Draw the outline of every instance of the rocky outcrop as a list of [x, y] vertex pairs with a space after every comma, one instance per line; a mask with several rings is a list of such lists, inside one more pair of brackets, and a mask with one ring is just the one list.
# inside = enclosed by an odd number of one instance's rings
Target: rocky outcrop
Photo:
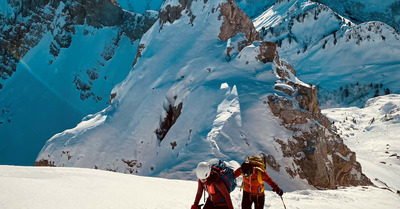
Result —
[[[276, 44], [269, 42], [261, 42], [259, 45], [259, 54], [256, 58], [264, 63], [271, 62], [276, 63], [275, 72], [279, 79], [275, 85], [275, 91], [284, 93], [280, 97], [278, 94], [270, 95], [264, 102], [275, 116], [282, 120], [281, 125], [294, 133], [292, 138], [286, 140], [280, 139], [275, 139], [276, 142], [280, 144], [284, 157], [293, 158], [294, 166], [283, 168], [293, 177], [298, 176], [303, 179], [307, 180], [309, 184], [314, 186], [319, 189], [333, 189], [339, 186], [344, 186], [371, 185], [372, 183], [362, 172], [360, 164], [356, 160], [356, 155], [344, 143], [338, 134], [334, 132], [332, 123], [321, 113], [318, 100], [318, 88], [310, 84], [306, 84], [298, 81], [296, 77], [296, 71], [291, 65], [284, 61], [280, 60], [279, 56], [276, 50]], [[278, 164], [269, 162], [269, 164], [274, 170], [279, 170]]]
[[[319, 189], [333, 189], [339, 186], [347, 186], [372, 185], [372, 183], [362, 172], [360, 164], [356, 160], [356, 154], [349, 149], [344, 143], [340, 136], [333, 131], [331, 122], [321, 113], [317, 97], [317, 88], [311, 84], [295, 83], [291, 80], [294, 69], [286, 63], [280, 61], [276, 54], [275, 61], [277, 63], [276, 72], [280, 79], [281, 83], [276, 84], [275, 90], [279, 92], [283, 92], [284, 96], [270, 95], [265, 103], [271, 110], [274, 115], [282, 120], [282, 126], [294, 133], [293, 137], [287, 140], [275, 139], [281, 146], [284, 157], [293, 158], [296, 165], [292, 167], [285, 167], [286, 171], [293, 177], [298, 176], [306, 180], [312, 185]], [[287, 85], [287, 88], [281, 87]]]
[[276, 44], [272, 42], [262, 41], [260, 47], [260, 52], [256, 59], [264, 63], [270, 62], [274, 61], [276, 53]]
[[[218, 37], [222, 42], [226, 42], [229, 39], [239, 34], [245, 34], [245, 40], [238, 44], [239, 46], [238, 51], [242, 50], [246, 46], [247, 46], [255, 41], [259, 41], [260, 39], [259, 33], [257, 32], [251, 19], [238, 6], [234, 0], [229, 0], [219, 6], [220, 14], [219, 18], [223, 20]], [[193, 24], [193, 20], [197, 17], [191, 12], [191, 7], [193, 0], [179, 0], [179, 5], [175, 6], [167, 5], [159, 12], [160, 31], [162, 29], [164, 24], [168, 22], [172, 24], [176, 20], [182, 17], [182, 12], [190, 17], [190, 23]], [[218, 10], [213, 8], [212, 12], [216, 12]], [[207, 0], [203, 0], [206, 5]]]
[[224, 42], [240, 33], [245, 34], [246, 39], [238, 50], [240, 51], [246, 46], [247, 46], [255, 41], [261, 40], [259, 34], [256, 30], [252, 21], [237, 5], [235, 1], [230, 0], [220, 6], [221, 14], [221, 18], [223, 18], [223, 22], [218, 37], [220, 40]]
[[[317, 125], [304, 125], [300, 128], [308, 127], [309, 131], [299, 130], [300, 126], [294, 127], [294, 123], [287, 127], [288, 129], [298, 133], [299, 134], [295, 136], [286, 143], [278, 139], [276, 141], [281, 144], [284, 157], [288, 157], [293, 158], [297, 166], [290, 167], [286, 167], [286, 171], [293, 177], [297, 175], [301, 178], [306, 179], [312, 185], [319, 189], [333, 189], [339, 186], [347, 186], [372, 185], [371, 181], [362, 173], [360, 164], [356, 160], [356, 155], [343, 142], [337, 134], [326, 134], [326, 129]], [[269, 104], [270, 104], [277, 101], [270, 101]]]
[[52, 161], [47, 160], [43, 159], [44, 160], [36, 161], [35, 160], [34, 166], [42, 166], [53, 167], [57, 167], [53, 164], [55, 163]]
[[183, 105], [183, 103], [180, 103], [176, 106], [174, 106], [170, 104], [166, 110], [166, 117], [162, 119], [160, 126], [155, 132], [157, 136], [158, 140], [162, 141], [164, 139], [168, 132], [175, 123], [176, 121], [179, 117], [180, 116]]
[[[195, 17], [190, 9], [192, 4], [193, 0], [179, 0], [180, 5], [176, 6], [166, 5], [159, 13], [159, 21], [161, 26], [160, 29], [162, 29], [164, 24], [168, 22], [172, 24], [175, 20], [179, 19], [182, 15], [182, 11], [187, 10], [187, 12], [186, 12], [190, 18], [190, 22], [193, 23], [193, 20], [197, 17]], [[205, 4], [208, 0], [204, 0]]]
[[142, 51], [147, 47], [143, 44], [139, 44], [136, 54], [136, 55], [135, 59], [133, 65], [134, 67], [135, 65], [136, 64], [138, 59], [142, 56]]

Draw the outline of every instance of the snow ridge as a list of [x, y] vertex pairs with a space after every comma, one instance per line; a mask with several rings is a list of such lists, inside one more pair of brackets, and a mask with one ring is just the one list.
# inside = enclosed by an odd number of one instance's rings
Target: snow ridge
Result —
[[[400, 47], [400, 36], [395, 29], [381, 22], [376, 21], [363, 23], [357, 25], [336, 13], [324, 5], [304, 0], [293, 0], [289, 1], [279, 1], [259, 16], [254, 19], [254, 23], [262, 38], [277, 43], [279, 53], [281, 58], [288, 61], [296, 70], [302, 80], [315, 84], [322, 90], [322, 102], [327, 100], [323, 97], [335, 91], [340, 91], [350, 85], [359, 85], [364, 86], [377, 84], [382, 85], [377, 93], [375, 88], [369, 88], [367, 95], [385, 95], [385, 92], [394, 93], [399, 93], [398, 76], [397, 70], [400, 62], [398, 55]], [[370, 97], [363, 97], [364, 99], [352, 102], [352, 104], [361, 105]], [[343, 102], [335, 105], [347, 105]], [[343, 100], [351, 100], [346, 98]]]

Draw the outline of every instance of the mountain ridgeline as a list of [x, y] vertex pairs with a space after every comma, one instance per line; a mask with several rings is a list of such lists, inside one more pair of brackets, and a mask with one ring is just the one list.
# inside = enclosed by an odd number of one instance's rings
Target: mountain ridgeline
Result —
[[[355, 23], [323, 4], [305, 0], [293, 0], [289, 1], [278, 1], [262, 14], [254, 19], [257, 30], [260, 31], [262, 39], [277, 43], [277, 49], [281, 57], [289, 62], [297, 71], [300, 78], [317, 86], [320, 90], [320, 101], [324, 107], [334, 107], [354, 105], [361, 107], [371, 97], [393, 93], [399, 93], [398, 72], [400, 61], [397, 55], [400, 51], [400, 36], [397, 30], [382, 22], [376, 21]], [[380, 88], [368, 88], [378, 84]], [[345, 93], [344, 88], [352, 93]], [[323, 1], [328, 3], [335, 1]]]

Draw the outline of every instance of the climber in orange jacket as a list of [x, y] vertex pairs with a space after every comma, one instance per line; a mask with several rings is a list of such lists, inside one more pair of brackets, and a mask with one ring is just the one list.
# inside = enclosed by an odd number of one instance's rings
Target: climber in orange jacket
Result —
[[250, 164], [250, 162], [245, 161], [239, 168], [234, 171], [234, 177], [236, 178], [242, 175], [243, 179], [243, 186], [242, 209], [251, 209], [251, 205], [254, 203], [255, 205], [255, 209], [262, 209], [265, 201], [264, 186], [263, 182], [265, 182], [272, 187], [273, 191], [277, 193], [278, 195], [282, 196], [284, 192], [280, 188], [277, 183], [275, 183], [267, 173], [261, 169]]

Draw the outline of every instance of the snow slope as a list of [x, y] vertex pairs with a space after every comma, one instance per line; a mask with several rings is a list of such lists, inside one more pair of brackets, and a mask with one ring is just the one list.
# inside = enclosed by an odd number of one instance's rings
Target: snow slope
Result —
[[345, 142], [351, 149], [357, 153], [357, 160], [361, 163], [364, 173], [373, 181], [375, 185], [389, 189], [395, 192], [400, 190], [400, 140], [399, 142], [400, 131], [399, 127], [400, 123], [400, 95], [396, 94], [392, 94], [384, 96], [378, 97], [369, 100], [363, 108], [354, 107], [325, 109], [322, 112], [333, 121], [340, 135], [343, 136]]
[[[90, 208], [105, 209], [121, 208], [144, 209], [154, 209], [171, 208], [184, 209], [189, 208], [193, 204], [197, 187], [197, 181], [172, 180], [150, 177], [144, 177], [91, 169], [73, 168], [27, 167], [0, 166], [0, 204], [2, 209], [28, 208], [33, 209], [67, 209], [71, 208], [80, 209]], [[284, 193], [283, 197], [286, 207], [292, 209], [299, 209], [320, 208], [331, 209], [344, 208], [361, 209], [374, 208], [397, 209], [400, 202], [400, 196], [387, 190], [373, 187], [351, 187], [335, 190], [301, 190], [293, 192]], [[266, 200], [264, 208], [283, 208], [281, 199], [274, 193], [266, 190]], [[242, 193], [238, 188], [231, 193], [234, 208], [240, 208]]]
[[[118, 31], [112, 28], [96, 29], [89, 26], [76, 26], [76, 32], [73, 36], [71, 46], [61, 50], [59, 55], [56, 59], [50, 54], [48, 49], [52, 39], [50, 33], [46, 34], [39, 44], [27, 53], [17, 66], [17, 71], [8, 79], [4, 83], [4, 87], [1, 91], [0, 104], [3, 112], [0, 116], [0, 136], [1, 164], [28, 165], [33, 165], [35, 158], [46, 140], [56, 133], [74, 126], [86, 115], [103, 109], [109, 102], [109, 96], [111, 89], [127, 75], [132, 65], [138, 42], [132, 43], [126, 36], [122, 36], [113, 58], [106, 61], [101, 55], [106, 45], [114, 40], [110, 39], [118, 36]], [[81, 91], [76, 88], [91, 84], [93, 85], [89, 87], [92, 94], [86, 94], [87, 90]], [[91, 75], [97, 75], [97, 81], [93, 81]], [[89, 98], [83, 99], [86, 95]], [[53, 60], [52, 64], [48, 63]]]
[[277, 1], [275, 0], [267, 0], [269, 1], [261, 0], [236, 0], [236, 1], [238, 5], [249, 17], [253, 18], [259, 15], [269, 8], [272, 5]]

